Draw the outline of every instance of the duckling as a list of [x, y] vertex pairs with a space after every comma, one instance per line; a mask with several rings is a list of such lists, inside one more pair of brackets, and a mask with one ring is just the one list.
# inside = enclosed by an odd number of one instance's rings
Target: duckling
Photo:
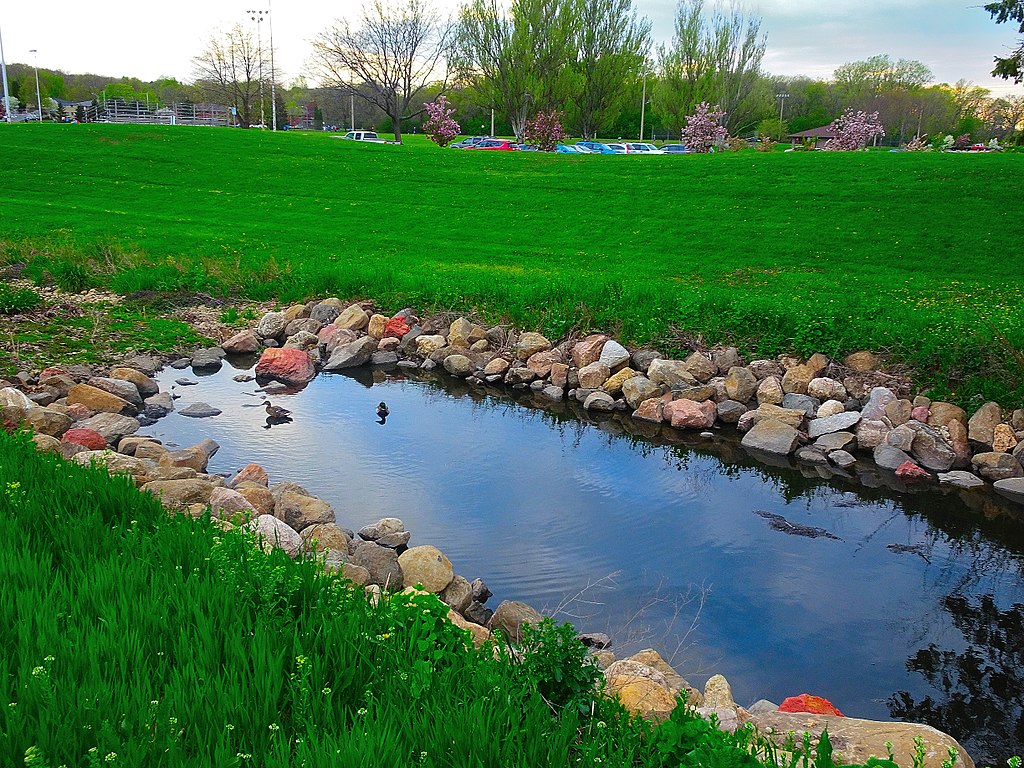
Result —
[[281, 419], [290, 417], [291, 411], [288, 410], [281, 407], [272, 405], [270, 401], [266, 401], [264, 404], [269, 417], [274, 418]]

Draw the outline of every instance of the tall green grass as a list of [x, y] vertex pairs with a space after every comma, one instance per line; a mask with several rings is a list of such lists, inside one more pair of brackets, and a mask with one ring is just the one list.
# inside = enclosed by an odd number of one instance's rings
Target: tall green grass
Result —
[[316, 134], [125, 126], [16, 126], [0, 131], [7, 178], [0, 192], [0, 262], [24, 261], [35, 280], [136, 290], [205, 291], [287, 302], [314, 296], [373, 297], [388, 306], [447, 307], [541, 329], [551, 335], [599, 328], [618, 332], [626, 341], [680, 348], [697, 340], [738, 343], [753, 355], [823, 352], [837, 356], [863, 347], [882, 351], [913, 368], [934, 395], [969, 403], [995, 397], [1010, 405], [1024, 404], [1024, 298], [1018, 252], [1024, 229], [1014, 205], [1024, 197], [1024, 156], [903, 153], [726, 153], [709, 156], [587, 157], [440, 150], [415, 136], [404, 146], [361, 145]]

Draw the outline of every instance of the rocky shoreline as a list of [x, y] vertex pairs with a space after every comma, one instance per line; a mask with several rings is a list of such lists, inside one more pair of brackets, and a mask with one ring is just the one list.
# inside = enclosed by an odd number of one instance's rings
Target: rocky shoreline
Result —
[[[410, 308], [389, 316], [378, 313], [370, 301], [352, 304], [329, 298], [265, 314], [254, 329], [235, 334], [219, 345], [170, 362], [171, 367], [206, 372], [219, 368], [228, 355], [258, 355], [257, 379], [301, 388], [318, 373], [370, 367], [444, 372], [471, 387], [498, 387], [554, 404], [575, 403], [587, 413], [620, 415], [643, 430], [664, 428], [709, 436], [722, 427], [736, 428], [748, 453], [770, 463], [793, 460], [816, 471], [842, 475], [867, 459], [902, 487], [938, 483], [969, 495], [987, 486], [1013, 504], [1024, 504], [1024, 409], [1005, 413], [997, 403], [987, 403], [971, 416], [953, 404], [911, 396], [907, 381], [878, 372], [878, 359], [864, 351], [837, 362], [817, 354], [805, 362], [787, 357], [743, 363], [736, 349], [722, 346], [673, 361], [652, 350], [629, 350], [605, 334], [555, 343], [539, 334], [484, 327], [464, 318], [422, 320]], [[373, 600], [390, 591], [419, 588], [435, 593], [450, 608], [449, 617], [481, 644], [498, 631], [515, 641], [524, 622], [538, 622], [542, 616], [526, 604], [506, 600], [491, 610], [487, 585], [456, 575], [449, 560], [433, 546], [408, 546], [412, 535], [398, 518], [384, 518], [355, 532], [338, 525], [331, 505], [291, 482], [271, 484], [264, 469], [250, 464], [229, 480], [205, 471], [217, 445], [209, 440], [174, 452], [136, 432], [174, 409], [173, 399], [152, 377], [166, 361], [137, 355], [102, 375], [83, 366], [55, 367], [0, 383], [0, 417], [8, 428], [24, 421], [34, 429], [36, 446], [82, 464], [103, 463], [110, 472], [130, 475], [139, 487], [160, 497], [167, 508], [199, 515], [209, 510], [222, 527], [242, 524], [292, 556], [316, 551], [326, 566], [364, 588]], [[651, 649], [617, 661], [603, 635], [582, 635], [605, 672], [608, 688], [633, 710], [655, 720], [668, 716], [679, 694], [727, 729], [752, 721], [763, 733], [829, 729], [835, 747], [850, 761], [884, 753], [886, 739], [894, 742], [898, 759], [910, 762], [915, 734], [925, 738], [937, 767], [951, 745], [970, 766], [970, 758], [953, 739], [923, 725], [863, 721], [818, 714], [788, 713], [765, 701], [746, 709], [735, 704], [727, 680], [716, 674], [700, 693]]]

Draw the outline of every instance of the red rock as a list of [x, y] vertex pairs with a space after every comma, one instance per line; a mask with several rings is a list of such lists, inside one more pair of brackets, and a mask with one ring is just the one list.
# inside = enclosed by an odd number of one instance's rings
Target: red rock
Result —
[[410, 328], [404, 317], [391, 317], [385, 325], [384, 337], [402, 338], [409, 333]]
[[293, 348], [268, 348], [263, 352], [254, 372], [259, 377], [271, 378], [289, 384], [305, 384], [315, 376], [315, 367], [313, 362], [305, 351]]
[[685, 429], [707, 429], [714, 425], [717, 414], [717, 405], [712, 401], [697, 402], [686, 398], [682, 398], [665, 404], [663, 411], [665, 419], [669, 421], [673, 427]]
[[602, 334], [591, 334], [581, 341], [574, 345], [571, 354], [573, 361], [577, 368], [582, 368], [590, 364], [599, 360], [604, 346], [609, 337]]
[[265, 470], [259, 464], [251, 463], [241, 469], [235, 477], [230, 480], [228, 487], [234, 490], [240, 483], [247, 482], [254, 482], [264, 487], [268, 487], [269, 483], [269, 479]]
[[44, 369], [39, 375], [39, 380], [52, 376], [67, 376], [68, 374], [67, 370], [59, 366], [51, 366]]
[[896, 470], [895, 475], [907, 482], [917, 482], [931, 479], [931, 474], [927, 471], [912, 461], [904, 461]]
[[918, 406], [912, 409], [912, 418], [922, 423], [926, 423], [928, 418], [930, 408], [927, 406]]
[[804, 693], [798, 696], [786, 698], [779, 707], [779, 712], [801, 712], [845, 717], [830, 701], [825, 698]]
[[107, 441], [102, 435], [94, 430], [86, 428], [73, 428], [65, 432], [62, 438], [62, 443], [68, 443], [82, 446], [90, 450], [103, 450], [107, 448]]

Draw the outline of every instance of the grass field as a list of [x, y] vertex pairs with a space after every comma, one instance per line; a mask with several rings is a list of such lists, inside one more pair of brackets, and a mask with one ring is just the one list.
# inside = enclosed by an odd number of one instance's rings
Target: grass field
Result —
[[443, 151], [415, 136], [404, 146], [358, 145], [320, 134], [96, 125], [18, 125], [0, 130], [5, 183], [0, 188], [0, 263], [27, 263], [27, 275], [72, 287], [98, 284], [127, 294], [138, 290], [187, 290], [289, 301], [313, 296], [372, 297], [385, 306], [447, 307], [540, 329], [552, 335], [595, 328], [614, 331], [630, 342], [682, 347], [695, 340], [733, 342], [758, 355], [823, 352], [835, 356], [863, 348], [890, 353], [894, 362], [908, 364], [933, 394], [971, 405], [993, 397], [1008, 405], [1024, 405], [1024, 272], [1022, 268], [1024, 155], [845, 153], [729, 153], [707, 156], [571, 156]]

